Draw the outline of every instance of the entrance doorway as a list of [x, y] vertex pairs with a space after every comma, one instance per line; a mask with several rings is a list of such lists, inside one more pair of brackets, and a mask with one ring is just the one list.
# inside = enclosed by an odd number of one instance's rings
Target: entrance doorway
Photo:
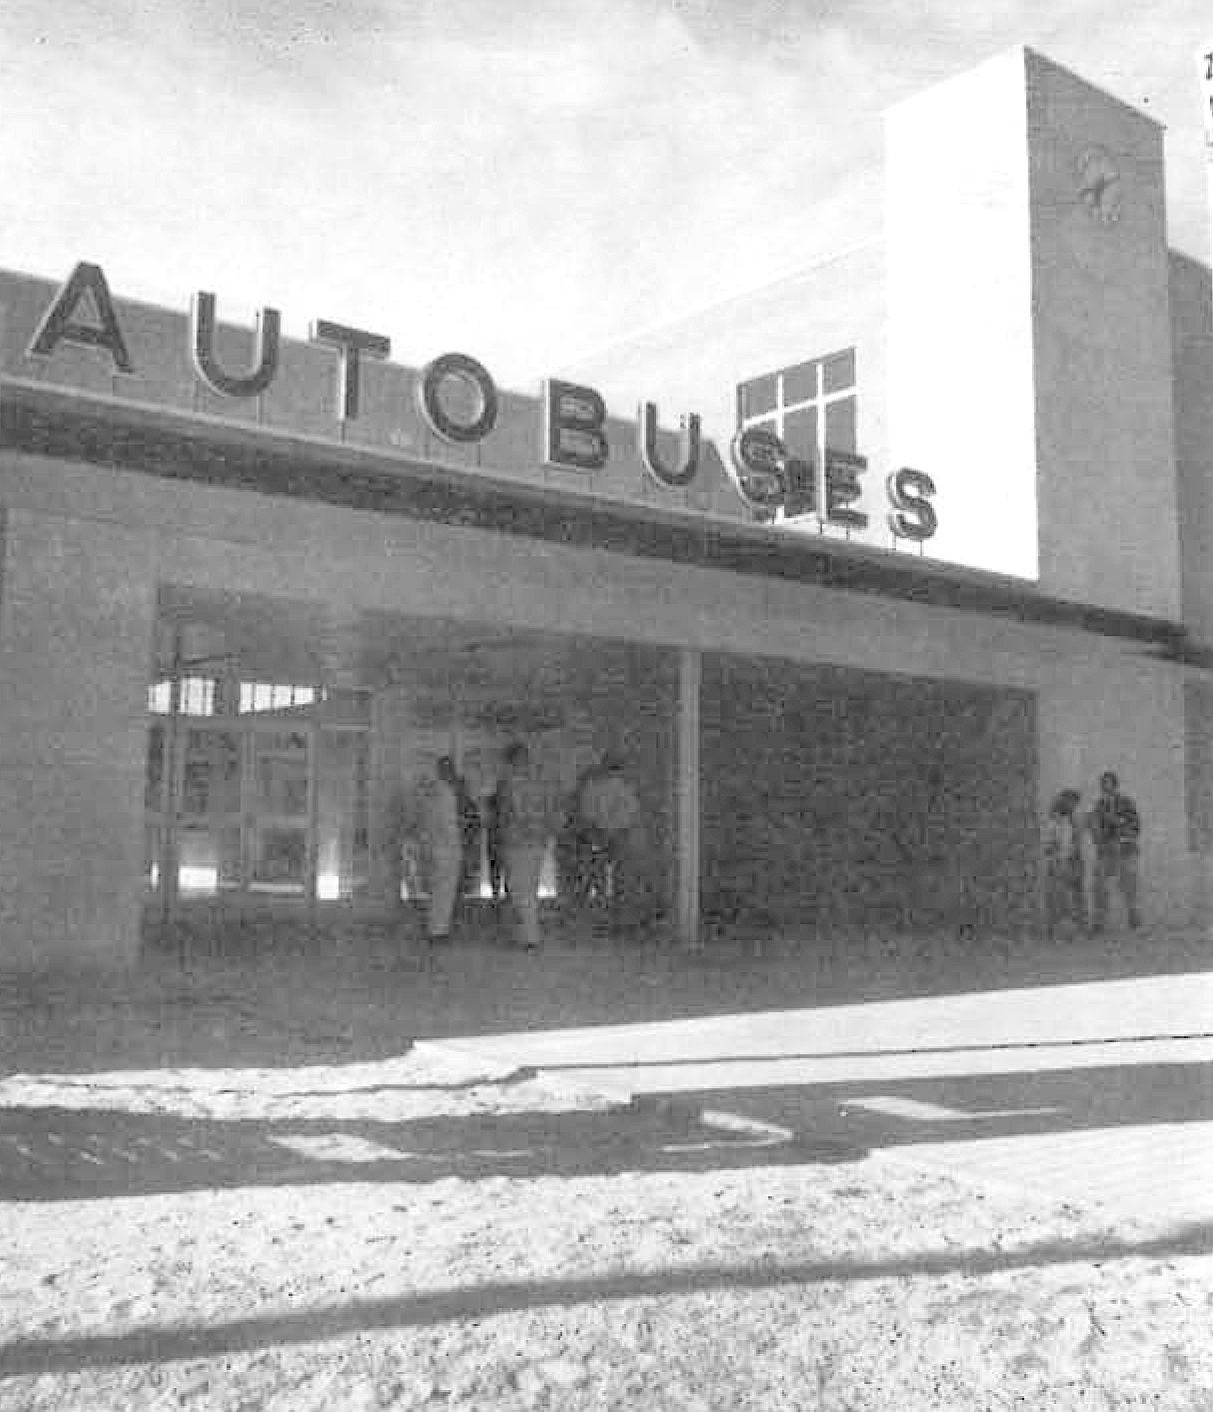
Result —
[[[365, 895], [369, 880], [369, 723], [325, 719], [336, 713], [318, 689], [315, 701], [258, 716], [201, 716], [169, 712], [149, 726], [146, 787], [146, 879], [160, 914], [167, 919], [192, 904], [204, 903], [237, 913], [277, 902], [313, 910], [317, 903], [355, 902]], [[343, 702], [346, 717], [358, 714], [358, 702]]]
[[[563, 805], [570, 805], [585, 773], [609, 755], [619, 760], [639, 793], [644, 842], [632, 873], [650, 917], [669, 910], [674, 869], [677, 668], [670, 652], [612, 640], [580, 638], [491, 624], [439, 619], [164, 585], [148, 699], [145, 837], [146, 915], [152, 935], [182, 920], [190, 932], [256, 917], [340, 921], [353, 912], [406, 928], [423, 922], [429, 888], [424, 830], [427, 798], [439, 757], [451, 756], [482, 819], [488, 818], [505, 747], [525, 739]], [[465, 887], [468, 916], [496, 927], [499, 909], [475, 906], [495, 901], [488, 833], [470, 850]], [[564, 904], [570, 891], [562, 821], [552, 837], [539, 888], [546, 904]]]

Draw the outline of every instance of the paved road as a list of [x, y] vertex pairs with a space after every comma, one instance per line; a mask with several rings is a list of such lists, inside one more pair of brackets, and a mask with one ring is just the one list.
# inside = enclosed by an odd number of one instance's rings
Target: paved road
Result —
[[975, 1180], [1004, 1183], [1147, 1218], [1213, 1222], [1213, 973], [1198, 973], [676, 1021], [483, 1036], [448, 1042], [463, 1051], [639, 1098], [677, 1095], [709, 1112], [747, 1120], [773, 1143], [795, 1139], [935, 1166]]

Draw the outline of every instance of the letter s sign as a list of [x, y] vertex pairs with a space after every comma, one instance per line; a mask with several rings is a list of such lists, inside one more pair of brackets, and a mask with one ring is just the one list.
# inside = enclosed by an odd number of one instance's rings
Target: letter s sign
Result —
[[922, 542], [933, 536], [938, 524], [936, 512], [929, 499], [937, 492], [933, 480], [926, 472], [904, 467], [888, 475], [886, 483], [888, 496], [892, 509], [888, 516], [889, 527], [895, 536]]
[[749, 427], [738, 432], [731, 444], [733, 478], [742, 497], [750, 505], [761, 510], [773, 510], [782, 505], [787, 494], [788, 482], [786, 468], [788, 453], [781, 439], [767, 428]]

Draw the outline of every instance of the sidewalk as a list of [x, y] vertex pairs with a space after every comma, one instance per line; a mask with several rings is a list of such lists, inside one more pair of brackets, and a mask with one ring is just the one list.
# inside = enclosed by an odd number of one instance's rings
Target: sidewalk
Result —
[[791, 1141], [815, 1134], [855, 1149], [869, 1147], [974, 1180], [1006, 1184], [1142, 1216], [1163, 1214], [1177, 1221], [1213, 1223], [1213, 973], [1194, 973], [809, 1009], [793, 1009], [646, 1024], [513, 1033], [445, 1041], [436, 1047], [470, 1060], [533, 1068], [544, 1078], [566, 1077], [622, 1099], [672, 1098], [699, 1111], [720, 1112]]
[[962, 941], [950, 935], [891, 938], [882, 934], [800, 933], [712, 943], [700, 952], [600, 938], [571, 940], [555, 929], [544, 952], [530, 957], [484, 937], [430, 954], [415, 940], [382, 925], [311, 938], [296, 929], [214, 955], [149, 952], [130, 974], [93, 978], [0, 976], [0, 1070], [154, 1064], [211, 1064], [217, 1050], [225, 1062], [264, 1064], [367, 1061], [398, 1055], [412, 1040], [687, 1020], [788, 1009], [829, 1008], [1213, 970], [1213, 940], [1203, 932], [1144, 932], [1052, 946], [1030, 939], [987, 936]]
[[376, 1063], [437, 1041], [471, 1064], [589, 1087], [620, 1104], [673, 1100], [693, 1119], [707, 1111], [792, 1140], [937, 1164], [956, 1175], [1188, 1220], [1213, 1221], [1213, 966], [1201, 966], [1213, 949], [1203, 933], [1137, 934], [1059, 946], [991, 939], [963, 948], [952, 938], [769, 938], [762, 944], [720, 944], [700, 953], [607, 942], [553, 945], [536, 957], [480, 940], [430, 955], [389, 934], [369, 933], [328, 943], [189, 960], [152, 955], [136, 975], [86, 987], [64, 980], [0, 984], [0, 1073], [80, 1073], [131, 1069]]

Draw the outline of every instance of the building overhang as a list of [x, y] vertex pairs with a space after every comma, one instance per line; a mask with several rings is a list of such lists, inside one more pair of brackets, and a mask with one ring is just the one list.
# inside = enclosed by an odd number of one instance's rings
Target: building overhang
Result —
[[485, 470], [313, 437], [15, 378], [0, 378], [0, 448], [266, 495], [301, 498], [347, 509], [409, 518], [729, 572], [769, 577], [1050, 627], [1068, 628], [1152, 645], [1162, 657], [1193, 662], [1182, 624], [1044, 595], [1024, 580], [956, 568], [920, 557], [697, 514], [622, 503], [564, 486], [520, 483]]

